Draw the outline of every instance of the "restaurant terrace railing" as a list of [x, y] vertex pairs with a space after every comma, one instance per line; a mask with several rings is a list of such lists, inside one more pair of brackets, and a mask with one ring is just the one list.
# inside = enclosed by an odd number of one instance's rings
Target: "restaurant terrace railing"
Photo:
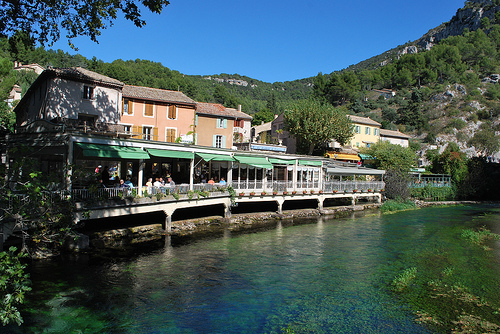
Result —
[[[384, 189], [385, 185], [383, 181], [350, 181], [331, 181], [323, 182], [321, 190], [318, 181], [304, 182], [297, 182], [295, 189], [292, 181], [275, 181], [271, 182], [255, 181], [242, 181], [224, 185], [203, 183], [193, 185], [193, 190], [189, 190], [189, 184], [179, 184], [172, 187], [168, 186], [163, 187], [145, 186], [142, 189], [143, 197], [154, 197], [161, 198], [170, 197], [174, 200], [184, 198], [203, 197], [207, 198], [224, 196], [228, 195], [228, 189], [229, 184], [238, 194], [263, 193], [270, 194], [277, 193], [281, 195], [285, 192], [291, 193], [294, 191], [316, 191], [326, 193], [362, 193], [379, 192]], [[122, 188], [114, 187], [108, 188], [80, 189], [72, 189], [72, 196], [75, 201], [97, 201], [110, 198], [115, 198], [136, 197], [139, 193], [139, 187], [124, 187]]]

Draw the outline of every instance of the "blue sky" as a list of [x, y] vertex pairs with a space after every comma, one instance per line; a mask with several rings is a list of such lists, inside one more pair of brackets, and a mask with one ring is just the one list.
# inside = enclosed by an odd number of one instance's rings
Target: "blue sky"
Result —
[[[237, 0], [214, 0], [210, 1], [180, 0], [170, 0], [170, 4], [160, 16], [143, 11], [147, 25], [143, 28], [137, 28], [130, 22], [121, 18], [101, 34], [98, 45], [87, 38], [79, 38], [74, 40], [80, 54], [88, 58], [96, 57], [106, 62], [111, 62], [116, 59], [144, 59], [162, 63], [166, 67], [188, 75], [239, 74], [267, 82], [288, 81], [314, 76], [320, 72], [330, 73], [382, 53], [394, 47], [419, 38], [430, 29], [450, 20], [459, 8], [464, 6], [464, 0], [377, 1], [371, 0], [306, 0], [302, 1], [264, 0], [243, 1]], [[73, 53], [64, 37], [51, 47]]]

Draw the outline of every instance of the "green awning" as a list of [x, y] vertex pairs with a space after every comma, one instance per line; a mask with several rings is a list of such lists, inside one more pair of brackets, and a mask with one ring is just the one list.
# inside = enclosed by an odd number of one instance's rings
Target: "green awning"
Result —
[[372, 160], [374, 159], [371, 155], [359, 153], [360, 154], [358, 154], [361, 159], [364, 160]]
[[143, 159], [149, 159], [150, 157], [148, 153], [141, 148], [133, 147], [111, 145], [107, 145], [86, 143], [75, 143], [78, 148], [82, 149], [84, 157], [109, 158], [124, 159], [132, 159], [136, 160]]
[[269, 158], [269, 162], [273, 164], [295, 165], [295, 160], [288, 160], [276, 158]]
[[322, 166], [322, 161], [308, 160], [299, 160], [299, 165], [304, 166]]
[[224, 155], [208, 153], [196, 153], [197, 157], [198, 156], [207, 162], [210, 161], [236, 161], [232, 157], [228, 155]]
[[269, 162], [265, 157], [247, 156], [239, 156], [235, 155], [234, 157], [238, 162], [259, 168], [272, 169], [273, 167], [272, 163]]
[[148, 148], [147, 150], [150, 154], [151, 155], [156, 157], [169, 158], [190, 159], [194, 159], [194, 152], [178, 151], [159, 149], [152, 149]]

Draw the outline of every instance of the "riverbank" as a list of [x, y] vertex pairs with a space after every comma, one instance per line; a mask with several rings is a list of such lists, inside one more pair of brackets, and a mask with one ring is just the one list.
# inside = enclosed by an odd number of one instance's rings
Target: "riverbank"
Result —
[[[313, 219], [323, 216], [331, 218], [341, 218], [346, 217], [356, 212], [379, 209], [382, 204], [378, 203], [367, 203], [356, 205], [330, 207], [321, 209], [309, 209], [289, 210], [282, 213], [268, 212], [234, 214], [229, 218], [224, 218], [219, 216], [173, 221], [170, 233], [166, 232], [162, 223], [156, 223], [137, 226], [89, 233], [91, 249], [122, 249], [143, 243], [154, 242], [168, 236], [177, 242], [185, 242], [199, 238], [214, 237], [219, 237], [229, 233], [235, 234], [269, 229], [275, 227], [278, 222], [283, 226], [291, 226], [298, 223], [303, 224], [308, 222], [302, 218], [309, 218]], [[432, 202], [416, 201], [417, 208], [433, 206], [443, 206], [467, 204], [477, 204], [477, 201], [448, 201]]]
[[173, 221], [170, 233], [166, 232], [163, 224], [159, 223], [100, 231], [95, 231], [88, 234], [90, 241], [90, 249], [122, 249], [139, 244], [157, 241], [167, 236], [180, 242], [200, 238], [222, 236], [226, 233], [242, 233], [272, 228], [279, 222], [284, 226], [290, 226], [296, 224], [298, 219], [302, 225], [308, 221], [303, 218], [315, 219], [322, 216], [333, 218], [341, 218], [360, 211], [379, 209], [380, 203], [366, 203], [366, 204], [332, 207], [321, 209], [310, 209], [288, 210], [282, 213], [268, 212], [234, 214], [229, 218], [224, 218], [219, 216]]

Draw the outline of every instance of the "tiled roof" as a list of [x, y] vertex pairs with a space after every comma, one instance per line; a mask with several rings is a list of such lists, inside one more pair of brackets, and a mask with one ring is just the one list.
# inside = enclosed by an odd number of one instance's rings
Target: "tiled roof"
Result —
[[405, 134], [399, 131], [396, 131], [384, 129], [380, 129], [380, 136], [392, 137], [409, 139], [411, 136]]
[[356, 116], [352, 115], [348, 115], [348, 116], [353, 123], [365, 124], [368, 125], [377, 126], [381, 126], [381, 124], [369, 118], [365, 117]]
[[196, 102], [187, 96], [183, 93], [179, 91], [166, 90], [139, 86], [125, 85], [122, 91], [123, 97], [132, 98], [155, 101], [167, 102], [174, 103], [195, 104]]
[[59, 68], [47, 69], [46, 71], [48, 74], [53, 73], [57, 76], [62, 77], [79, 80], [90, 81], [95, 83], [99, 83], [104, 84], [121, 87], [125, 84], [120, 81], [98, 73], [79, 67], [72, 67], [70, 68]]
[[209, 103], [197, 102], [197, 108], [196, 113], [199, 114], [208, 115], [221, 116], [233, 118], [238, 119], [252, 119], [251, 116], [235, 109], [231, 108], [227, 108], [220, 104]]
[[245, 119], [252, 120], [253, 118], [253, 117], [236, 109], [232, 108], [226, 108], [226, 111], [233, 114], [235, 118], [240, 119]]

